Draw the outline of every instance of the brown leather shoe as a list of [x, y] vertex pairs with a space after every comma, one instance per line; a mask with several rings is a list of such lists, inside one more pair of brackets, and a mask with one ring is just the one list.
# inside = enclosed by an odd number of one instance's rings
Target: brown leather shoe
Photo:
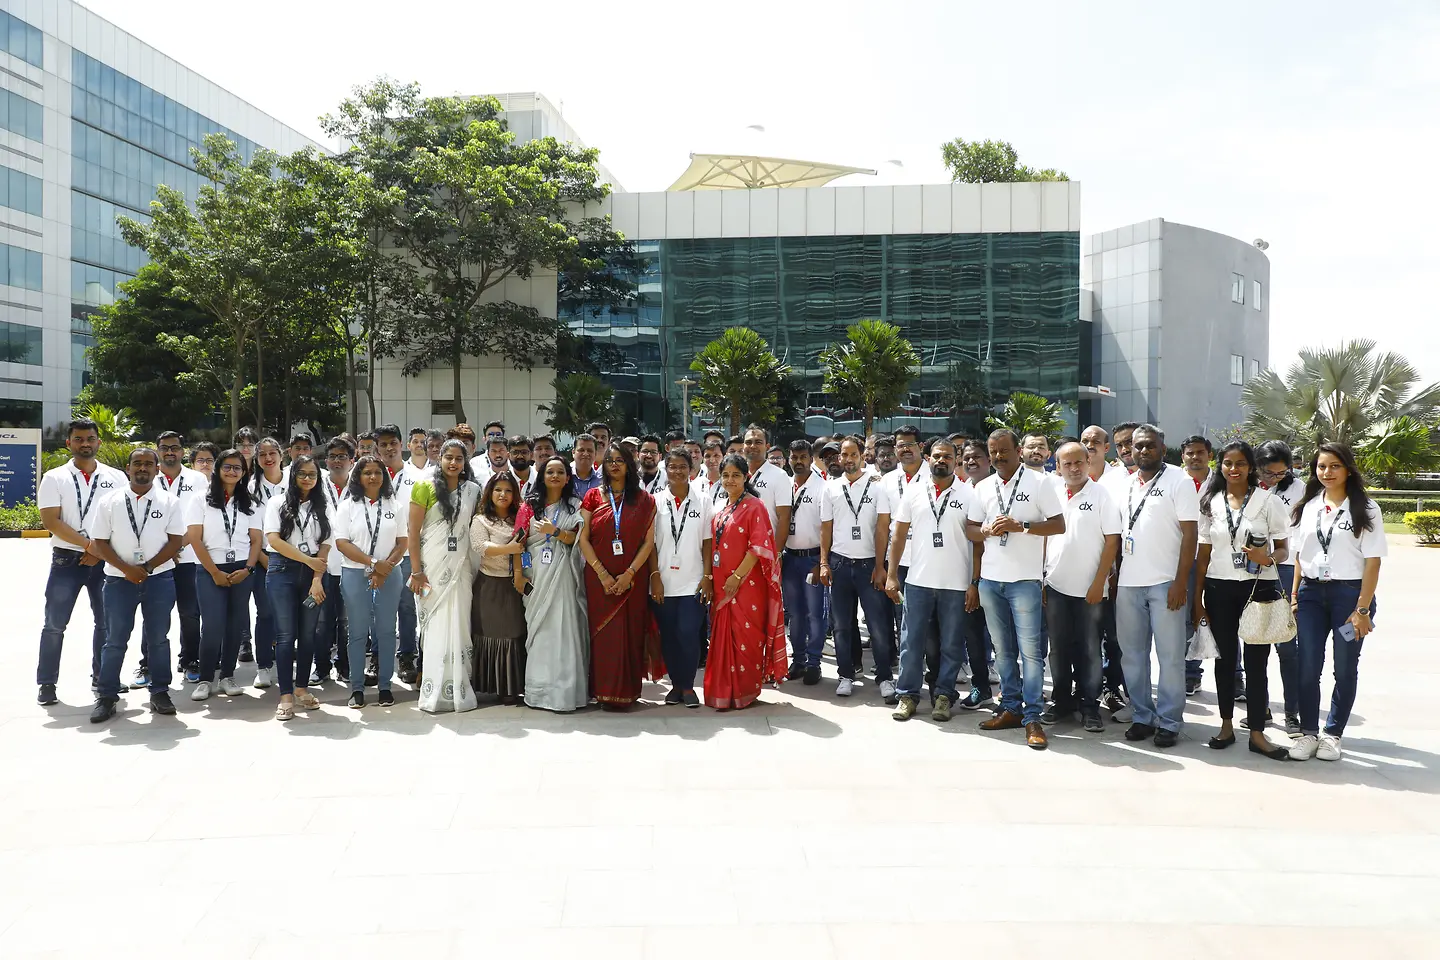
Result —
[[1037, 722], [1033, 722], [1025, 726], [1027, 745], [1036, 750], [1045, 750], [1048, 746], [1048, 741], [1042, 725]]
[[981, 730], [991, 731], [1020, 728], [1024, 725], [1022, 715], [1007, 710], [1003, 710], [987, 720], [981, 721], [978, 725]]

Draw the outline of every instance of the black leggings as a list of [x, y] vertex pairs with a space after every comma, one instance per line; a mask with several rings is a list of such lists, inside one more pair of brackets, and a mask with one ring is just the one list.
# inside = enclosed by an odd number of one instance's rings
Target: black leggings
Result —
[[1207, 578], [1204, 582], [1204, 605], [1219, 654], [1215, 667], [1220, 718], [1227, 721], [1232, 719], [1234, 709], [1236, 660], [1242, 646], [1247, 715], [1250, 730], [1259, 731], [1265, 728], [1268, 709], [1267, 669], [1271, 646], [1262, 644], [1241, 644], [1238, 635], [1240, 616], [1254, 589], [1258, 598], [1268, 599], [1275, 591], [1263, 583], [1257, 591], [1253, 580], [1238, 581]]

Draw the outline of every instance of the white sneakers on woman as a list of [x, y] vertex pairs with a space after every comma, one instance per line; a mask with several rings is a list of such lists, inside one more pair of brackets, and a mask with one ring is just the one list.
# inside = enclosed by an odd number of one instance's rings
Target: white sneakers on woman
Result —
[[212, 686], [210, 682], [204, 681], [199, 681], [194, 688], [190, 697], [191, 701], [201, 701], [208, 700], [212, 694]]
[[260, 667], [257, 670], [256, 678], [253, 685], [258, 689], [265, 689], [270, 687], [274, 682], [275, 668]]
[[240, 687], [233, 677], [226, 677], [219, 680], [219, 693], [228, 697], [242, 696], [242, 692]]
[[1319, 736], [1319, 741], [1316, 755], [1317, 759], [1328, 761], [1335, 761], [1341, 759], [1341, 738], [1330, 735], [1322, 731]]
[[1317, 735], [1311, 734], [1302, 735], [1292, 746], [1289, 752], [1290, 759], [1300, 761], [1316, 758], [1326, 761], [1336, 761], [1342, 757], [1341, 738], [1322, 732]]

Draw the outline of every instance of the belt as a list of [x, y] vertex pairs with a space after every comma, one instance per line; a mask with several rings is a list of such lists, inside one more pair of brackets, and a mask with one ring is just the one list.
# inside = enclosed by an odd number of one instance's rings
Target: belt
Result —
[[1302, 582], [1319, 585], [1330, 584], [1343, 584], [1347, 585], [1354, 584], [1360, 584], [1364, 581], [1360, 579], [1343, 579], [1333, 578], [1327, 581], [1316, 578], [1302, 576]]
[[842, 563], [847, 564], [874, 563], [876, 560], [875, 556], [859, 558], [851, 558], [841, 554], [832, 551], [830, 558], [830, 565], [834, 565]]
[[806, 549], [792, 548], [787, 547], [784, 552], [786, 556], [801, 557], [818, 557], [820, 552], [820, 547]]

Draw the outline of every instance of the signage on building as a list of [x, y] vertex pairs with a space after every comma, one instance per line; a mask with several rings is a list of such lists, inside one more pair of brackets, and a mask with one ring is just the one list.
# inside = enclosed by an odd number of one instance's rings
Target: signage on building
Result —
[[13, 506], [22, 501], [36, 498], [40, 469], [41, 441], [42, 431], [38, 429], [0, 428], [0, 505]]

